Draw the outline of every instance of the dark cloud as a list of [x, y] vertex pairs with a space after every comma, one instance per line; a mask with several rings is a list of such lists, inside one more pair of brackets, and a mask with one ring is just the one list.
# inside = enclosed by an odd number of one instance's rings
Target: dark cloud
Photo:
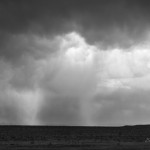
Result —
[[[50, 36], [62, 33], [73, 30], [77, 30], [85, 36], [88, 42], [92, 42], [99, 41], [103, 46], [116, 45], [120, 45], [126, 47], [131, 45], [136, 42], [139, 42], [144, 37], [145, 33], [149, 27], [149, 13], [150, 3], [145, 0], [144, 1], [136, 0], [131, 1], [129, 0], [115, 0], [111, 1], [107, 0], [100, 0], [88, 1], [84, 0], [80, 1], [72, 0], [64, 0], [66, 1], [58, 0], [43, 0], [26, 0], [28, 1], [20, 0], [13, 0], [15, 1], [7, 0], [2, 0], [0, 3], [0, 38], [1, 44], [0, 56], [10, 57], [10, 55], [17, 55], [19, 56], [26, 51], [30, 51], [30, 44], [25, 42], [26, 47], [19, 47], [19, 51], [14, 45], [12, 48], [5, 48], [6, 45], [8, 45], [9, 40], [14, 40], [14, 35], [23, 34], [33, 34], [41, 36], [50, 35]], [[15, 43], [17, 46], [20, 41], [18, 39], [18, 43]]]
[[38, 1], [33, 0], [29, 1], [20, 0], [16, 0], [12, 1], [8, 0], [6, 1], [2, 1], [0, 2], [1, 6], [1, 14], [0, 18], [1, 24], [0, 26], [1, 30], [12, 33], [20, 33], [30, 31], [30, 27], [32, 27], [32, 25], [36, 27], [36, 25], [44, 29], [44, 28], [48, 28], [51, 30], [56, 30], [57, 32], [57, 27], [61, 25], [59, 24], [63, 25], [63, 19], [69, 18], [68, 17], [69, 13], [66, 13], [65, 9], [68, 9], [68, 4], [66, 7], [66, 2], [58, 1], [53, 1], [44, 0], [46, 1], [36, 0]]
[[[120, 1], [104, 1], [100, 1], [99, 3], [95, 3], [95, 5], [91, 5], [91, 7], [87, 8], [84, 14], [82, 15], [78, 14], [77, 20], [79, 20], [80, 24], [82, 24], [83, 33], [84, 37], [86, 37], [89, 42], [93, 42], [97, 41], [102, 43], [105, 48], [115, 45], [126, 47], [128, 47], [137, 42], [141, 41], [144, 37], [145, 33], [149, 27], [149, 10], [150, 4], [145, 1], [141, 2], [142, 1], [133, 1], [133, 2], [126, 0]], [[147, 5], [147, 7], [144, 6]]]

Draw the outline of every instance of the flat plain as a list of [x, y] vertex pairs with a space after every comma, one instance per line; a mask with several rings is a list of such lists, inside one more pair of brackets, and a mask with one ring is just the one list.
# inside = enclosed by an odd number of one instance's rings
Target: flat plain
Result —
[[138, 125], [136, 126], [111, 127], [90, 127], [68, 126], [0, 126], [0, 150], [30, 150], [28, 149], [35, 150], [150, 150], [150, 125]]

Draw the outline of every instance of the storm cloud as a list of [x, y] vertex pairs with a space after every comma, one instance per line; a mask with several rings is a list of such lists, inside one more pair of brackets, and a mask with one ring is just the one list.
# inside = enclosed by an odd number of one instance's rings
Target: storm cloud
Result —
[[150, 23], [150, 3], [146, 0], [93, 0], [89, 1], [85, 0], [44, 0], [46, 1], [38, 0], [1, 0], [0, 3], [0, 124], [56, 125], [115, 125], [142, 124], [150, 122], [149, 115], [150, 111], [149, 106], [150, 88], [149, 84], [150, 78], [150, 56], [149, 52], [150, 48], [150, 31], [149, 27]]

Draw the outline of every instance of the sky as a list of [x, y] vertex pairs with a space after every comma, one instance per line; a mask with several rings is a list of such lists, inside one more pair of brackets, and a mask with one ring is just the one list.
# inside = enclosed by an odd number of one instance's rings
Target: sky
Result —
[[150, 33], [150, 2], [146, 0], [54, 0], [0, 0], [0, 125], [40, 125], [95, 126], [116, 126], [142, 124], [150, 124]]

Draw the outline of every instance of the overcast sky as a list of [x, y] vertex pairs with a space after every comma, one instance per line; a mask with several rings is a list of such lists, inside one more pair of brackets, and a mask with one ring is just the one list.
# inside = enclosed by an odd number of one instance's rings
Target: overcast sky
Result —
[[146, 0], [1, 0], [0, 3], [0, 124], [16, 125], [20, 124], [29, 125], [70, 125], [93, 126], [113, 126], [143, 124], [150, 124], [150, 28], [150, 1]]

